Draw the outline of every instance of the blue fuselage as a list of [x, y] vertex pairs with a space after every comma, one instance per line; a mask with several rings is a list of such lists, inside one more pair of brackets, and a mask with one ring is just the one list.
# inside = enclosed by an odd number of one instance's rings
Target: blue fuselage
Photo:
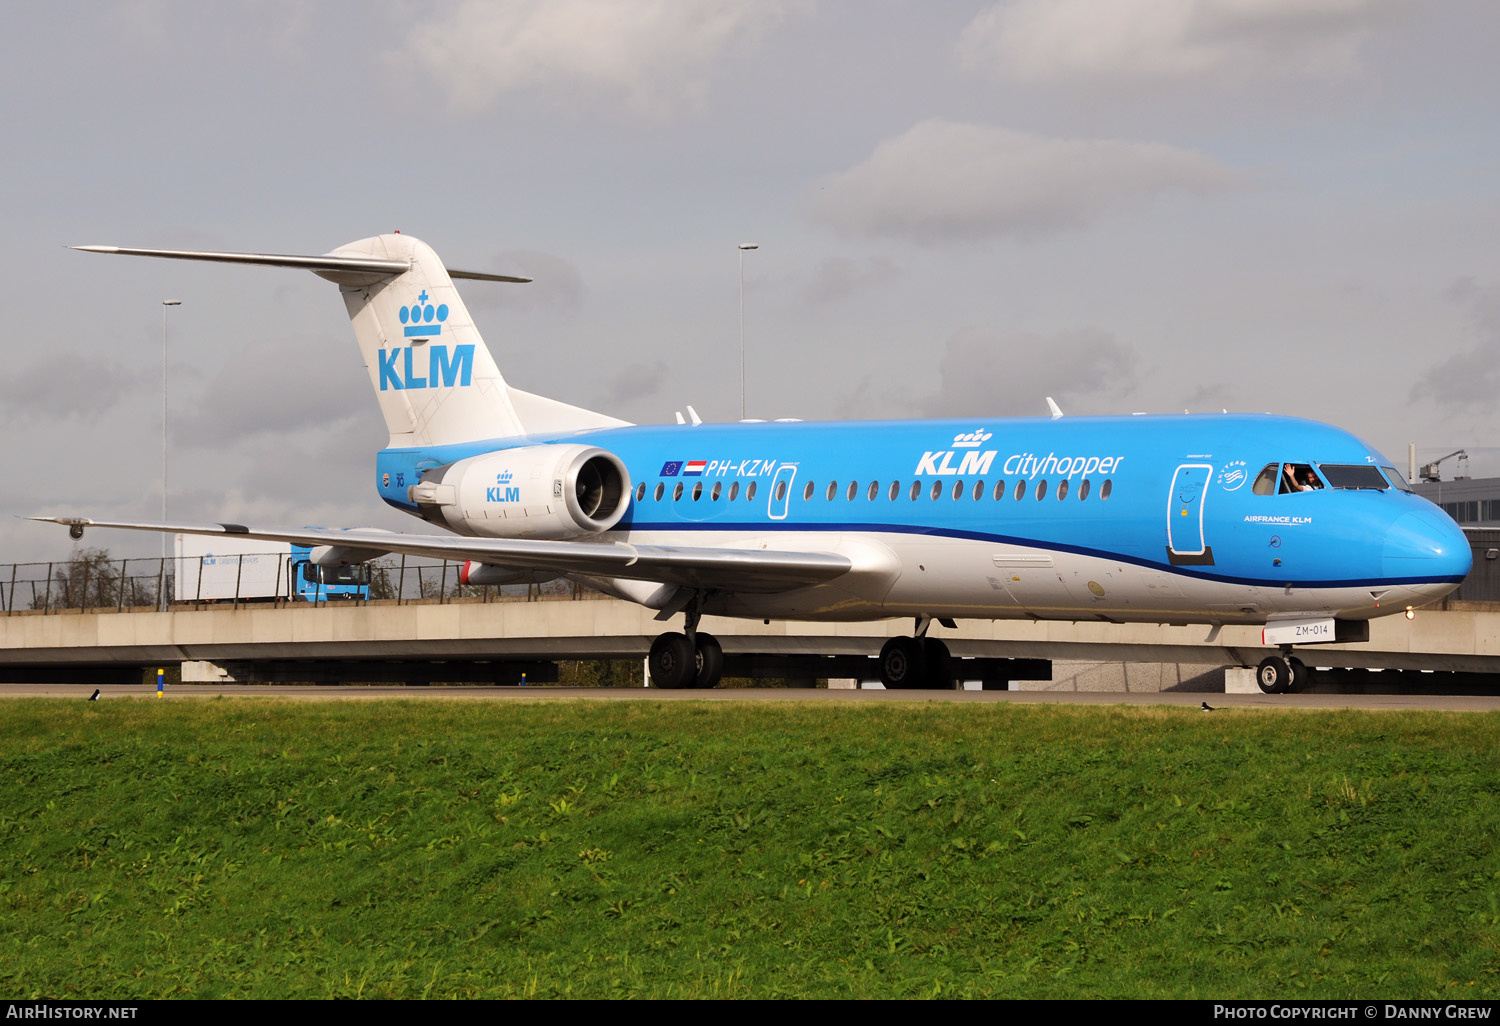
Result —
[[[555, 438], [505, 439], [426, 449], [384, 449], [377, 458], [377, 487], [386, 503], [416, 513], [407, 491], [425, 470], [483, 453], [552, 442], [595, 445], [618, 456], [630, 471], [630, 507], [608, 537], [661, 544], [741, 545], [758, 540], [775, 548], [828, 550], [874, 542], [897, 557], [894, 582], [883, 592], [794, 605], [797, 615], [855, 616], [928, 610], [935, 615], [1260, 621], [1292, 610], [1361, 618], [1380, 615], [1450, 591], [1470, 570], [1470, 550], [1458, 527], [1432, 504], [1410, 492], [1377, 452], [1344, 430], [1302, 419], [1252, 415], [1186, 415], [1090, 418], [743, 424], [615, 428]], [[1287, 490], [1293, 467], [1310, 468], [1320, 488]]]

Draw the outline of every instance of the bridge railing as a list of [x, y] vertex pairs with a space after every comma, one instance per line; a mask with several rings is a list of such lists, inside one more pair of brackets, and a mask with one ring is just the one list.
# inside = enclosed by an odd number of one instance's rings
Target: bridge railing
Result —
[[[460, 580], [461, 562], [412, 557], [389, 557], [369, 563], [369, 587], [351, 595], [336, 586], [332, 595], [317, 582], [299, 587], [293, 579], [299, 574], [282, 553], [194, 557], [150, 557], [113, 559], [104, 554], [84, 552], [63, 561], [0, 564], [0, 612], [7, 616], [80, 612], [149, 612], [169, 608], [236, 609], [242, 606], [290, 606], [532, 601], [604, 598], [601, 594], [566, 581], [512, 585], [463, 585]], [[274, 581], [266, 568], [275, 566]]]

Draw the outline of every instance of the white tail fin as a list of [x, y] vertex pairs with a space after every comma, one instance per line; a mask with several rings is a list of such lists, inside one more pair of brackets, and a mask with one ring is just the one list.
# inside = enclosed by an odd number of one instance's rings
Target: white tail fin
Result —
[[526, 434], [496, 363], [472, 322], [447, 270], [430, 247], [409, 236], [387, 235], [354, 242], [329, 255], [409, 262], [409, 270], [372, 282], [341, 284], [341, 292], [394, 447], [433, 445], [487, 438]]
[[95, 252], [296, 267], [310, 270], [339, 285], [375, 392], [388, 428], [392, 447], [423, 446], [534, 434], [551, 434], [622, 425], [626, 422], [508, 387], [453, 284], [453, 277], [518, 282], [528, 279], [448, 270], [430, 247], [411, 236], [393, 234], [358, 240], [323, 256], [312, 256], [129, 249], [114, 247], [74, 247]]

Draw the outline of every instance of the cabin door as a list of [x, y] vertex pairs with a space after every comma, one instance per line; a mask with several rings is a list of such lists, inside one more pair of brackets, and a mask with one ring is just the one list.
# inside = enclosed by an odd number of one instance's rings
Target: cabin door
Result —
[[1183, 464], [1176, 469], [1168, 499], [1167, 516], [1168, 555], [1171, 565], [1212, 565], [1213, 557], [1204, 535], [1204, 506], [1207, 489], [1212, 477], [1213, 467], [1206, 464]]
[[768, 517], [773, 520], [781, 520], [787, 517], [792, 485], [797, 471], [797, 464], [783, 464], [777, 468], [771, 486], [768, 501]]

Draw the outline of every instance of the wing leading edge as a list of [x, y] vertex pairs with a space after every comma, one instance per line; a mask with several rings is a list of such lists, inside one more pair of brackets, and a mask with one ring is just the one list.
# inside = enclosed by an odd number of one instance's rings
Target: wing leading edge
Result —
[[107, 521], [73, 517], [31, 517], [32, 520], [62, 524], [77, 531], [90, 527], [204, 535], [222, 535], [311, 546], [331, 546], [358, 551], [362, 559], [391, 553], [468, 561], [510, 568], [657, 582], [695, 589], [756, 593], [774, 593], [827, 582], [852, 570], [852, 560], [836, 553], [775, 551], [748, 549], [636, 545], [620, 542], [607, 542], [474, 538], [402, 534], [373, 529], [263, 529], [234, 524], [178, 524]]

